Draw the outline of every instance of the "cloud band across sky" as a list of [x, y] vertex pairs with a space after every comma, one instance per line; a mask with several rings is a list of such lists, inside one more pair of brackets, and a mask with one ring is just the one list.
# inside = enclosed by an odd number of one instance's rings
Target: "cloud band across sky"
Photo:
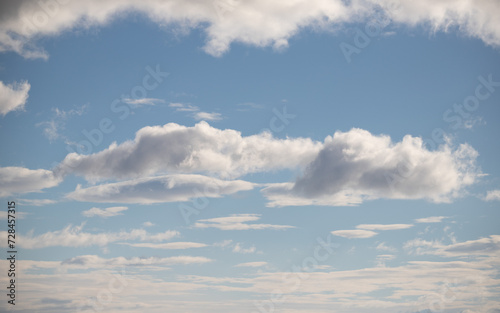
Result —
[[[66, 176], [72, 174], [85, 177], [89, 182], [116, 180], [88, 187], [79, 187], [66, 197], [79, 201], [119, 203], [156, 203], [178, 201], [187, 201], [202, 194], [206, 197], [217, 197], [262, 186], [243, 180], [230, 180], [235, 177], [242, 177], [250, 173], [262, 173], [285, 169], [299, 170], [303, 173], [295, 181], [263, 185], [262, 194], [269, 199], [268, 206], [311, 205], [356, 205], [367, 199], [387, 198], [394, 199], [425, 199], [435, 202], [450, 202], [461, 195], [463, 190], [477, 181], [481, 171], [474, 165], [478, 154], [470, 145], [464, 144], [454, 147], [448, 143], [435, 150], [428, 150], [423, 144], [422, 138], [406, 135], [401, 142], [394, 143], [389, 136], [372, 134], [366, 130], [355, 129], [345, 132], [339, 131], [320, 142], [307, 138], [295, 138], [279, 139], [268, 133], [246, 136], [235, 130], [214, 128], [205, 122], [201, 122], [190, 128], [172, 123], [162, 126], [144, 127], [138, 131], [134, 140], [118, 144], [114, 143], [103, 151], [88, 155], [70, 153], [53, 171], [9, 167], [0, 169], [0, 185], [5, 186], [4, 193], [18, 193], [31, 192], [55, 186]], [[28, 188], [23, 188], [25, 181], [29, 181]]]
[[2, 2], [0, 20], [0, 51], [13, 51], [27, 58], [48, 58], [48, 54], [43, 48], [36, 45], [37, 40], [44, 37], [53, 37], [69, 31], [104, 26], [117, 19], [126, 17], [128, 13], [134, 12], [141, 13], [156, 24], [164, 26], [180, 27], [188, 31], [201, 26], [207, 36], [203, 50], [212, 55], [219, 56], [228, 51], [232, 43], [239, 42], [259, 47], [269, 46], [280, 49], [288, 46], [290, 39], [304, 29], [310, 28], [320, 31], [342, 28], [353, 22], [367, 22], [377, 12], [382, 12], [396, 25], [415, 27], [422, 26], [430, 32], [457, 30], [461, 34], [481, 40], [488, 45], [500, 47], [500, 30], [499, 23], [500, 7], [493, 1], [465, 1], [458, 5], [452, 1], [432, 1], [357, 0], [349, 1], [336, 0], [326, 1], [316, 0], [310, 1], [302, 0], [293, 2], [254, 0], [249, 1], [233, 0], [206, 1], [158, 0], [143, 2], [139, 5], [131, 0], [120, 1], [114, 0], [69, 1], [65, 0], [41, 1], [24, 0], [18, 1]]

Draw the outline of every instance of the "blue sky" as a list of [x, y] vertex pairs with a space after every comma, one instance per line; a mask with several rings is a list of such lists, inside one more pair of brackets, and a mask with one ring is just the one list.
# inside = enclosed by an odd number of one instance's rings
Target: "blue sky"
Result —
[[[0, 196], [6, 208], [1, 220], [2, 272], [7, 272], [7, 200], [17, 203], [18, 271], [16, 307], [8, 304], [6, 296], [0, 303], [1, 311], [32, 312], [316, 312], [420, 312], [499, 313], [500, 209], [499, 123], [500, 111], [500, 44], [499, 3], [493, 0], [476, 2], [360, 0], [354, 1], [243, 1], [239, 0], [193, 1], [90, 1], [83, 3], [55, 0], [51, 1], [11, 1], [1, 5], [0, 26]], [[0, 277], [3, 286], [8, 282], [6, 273]]]

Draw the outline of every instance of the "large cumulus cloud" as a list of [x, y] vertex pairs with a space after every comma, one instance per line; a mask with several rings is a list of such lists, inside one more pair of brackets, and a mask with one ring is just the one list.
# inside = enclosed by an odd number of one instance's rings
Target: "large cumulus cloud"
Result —
[[324, 146], [315, 159], [294, 183], [277, 184], [264, 188], [264, 193], [271, 201], [271, 206], [316, 204], [321, 205], [351, 205], [360, 203], [364, 199], [384, 198], [401, 199], [427, 199], [437, 202], [447, 202], [459, 196], [464, 187], [474, 183], [479, 173], [475, 163], [478, 153], [466, 143], [454, 148], [449, 144], [442, 145], [438, 150], [430, 151], [424, 145], [422, 139], [408, 135], [400, 142], [394, 144], [389, 136], [372, 134], [365, 130], [353, 129], [347, 132], [336, 132], [333, 137], [326, 137]]
[[201, 122], [192, 127], [188, 127], [172, 123], [161, 126], [144, 127], [138, 131], [134, 140], [125, 142], [119, 145], [113, 144], [107, 149], [91, 155], [81, 155], [74, 153], [68, 155], [59, 167], [58, 172], [82, 175], [89, 179], [119, 179], [141, 177], [158, 173], [174, 172], [181, 173], [203, 172], [225, 177], [236, 177], [249, 173], [291, 168], [306, 164], [313, 160], [322, 145], [309, 139], [300, 138], [290, 139], [277, 139], [266, 133], [245, 137], [239, 132], [231, 129], [221, 130], [212, 127], [205, 122]]

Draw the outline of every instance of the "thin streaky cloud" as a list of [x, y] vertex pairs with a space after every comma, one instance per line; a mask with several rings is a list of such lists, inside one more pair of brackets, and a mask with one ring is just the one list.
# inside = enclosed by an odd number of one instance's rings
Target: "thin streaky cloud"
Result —
[[265, 262], [247, 262], [245, 263], [241, 263], [233, 266], [236, 267], [253, 267], [253, 268], [266, 266], [269, 263]]
[[367, 230], [355, 229], [357, 230], [338, 230], [330, 232], [334, 235], [350, 239], [366, 238], [370, 238], [375, 236], [379, 233], [373, 231]]
[[415, 222], [418, 223], [440, 223], [445, 219], [449, 217], [443, 216], [430, 216], [432, 217], [421, 218], [415, 219]]
[[165, 100], [156, 98], [140, 98], [136, 99], [126, 98], [122, 100], [124, 101], [124, 102], [133, 106], [134, 107], [140, 107], [144, 105], [149, 105], [153, 106], [159, 103], [165, 103]]
[[356, 226], [356, 228], [360, 229], [371, 230], [383, 230], [381, 231], [388, 230], [394, 230], [407, 229], [412, 227], [415, 225], [409, 224], [361, 224]]
[[199, 107], [188, 104], [178, 103], [171, 103], [170, 102], [169, 107], [174, 108], [178, 112], [195, 112], [199, 111]]
[[[133, 229], [129, 231], [111, 232], [87, 232], [83, 230], [85, 223], [77, 226], [69, 225], [60, 230], [52, 231], [36, 235], [31, 232], [19, 235], [19, 245], [25, 249], [39, 249], [49, 247], [86, 247], [95, 246], [104, 247], [113, 243], [126, 241], [161, 242], [180, 236], [179, 231], [168, 230], [164, 232], [156, 233], [149, 233], [143, 229]], [[3, 234], [8, 232], [0, 232]]]
[[37, 206], [44, 206], [54, 204], [58, 202], [56, 200], [48, 199], [19, 199], [20, 204], [24, 205]]
[[175, 256], [162, 258], [158, 257], [153, 257], [143, 258], [137, 257], [127, 258], [123, 257], [109, 258], [111, 259], [102, 258], [96, 255], [82, 255], [65, 260], [60, 263], [65, 267], [86, 268], [84, 269], [93, 268], [115, 267], [132, 266], [150, 266], [173, 265], [177, 265], [200, 264], [212, 262], [213, 260], [205, 257], [183, 256]]
[[216, 228], [222, 230], [262, 230], [266, 229], [277, 230], [282, 230], [286, 229], [295, 228], [294, 226], [286, 225], [261, 224], [257, 223], [252, 224], [247, 222], [253, 222], [257, 221], [261, 219], [261, 214], [235, 214], [227, 217], [221, 217], [217, 218], [207, 219], [198, 220], [194, 225], [195, 228]]
[[231, 181], [221, 180], [214, 178], [201, 175], [189, 175], [179, 174], [177, 175], [170, 175], [150, 177], [100, 185], [84, 188], [77, 186], [76, 190], [70, 193], [65, 197], [68, 199], [85, 202], [112, 203], [132, 203], [145, 204], [188, 201], [191, 199], [199, 197], [200, 191], [204, 191], [203, 196], [209, 198], [216, 198], [241, 191], [246, 191], [251, 190], [255, 187], [252, 183], [239, 180]]
[[121, 215], [123, 215], [123, 213], [121, 212], [128, 210], [128, 207], [124, 207], [123, 206], [119, 207], [111, 207], [103, 209], [98, 208], [94, 207], [88, 210], [82, 212], [82, 215], [86, 217], [90, 217], [97, 216], [105, 218], [110, 217]]
[[207, 247], [208, 246], [207, 244], [192, 242], [171, 242], [167, 243], [122, 243], [120, 244], [127, 245], [132, 247], [141, 248], [162, 249], [169, 250], [174, 250], [187, 249]]

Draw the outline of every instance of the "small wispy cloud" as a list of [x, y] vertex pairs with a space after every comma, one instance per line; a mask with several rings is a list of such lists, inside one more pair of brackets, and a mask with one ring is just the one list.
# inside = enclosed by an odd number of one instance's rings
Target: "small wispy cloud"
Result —
[[151, 227], [155, 225], [155, 224], [149, 221], [147, 221], [142, 224], [144, 227]]
[[265, 262], [249, 262], [245, 263], [241, 263], [234, 266], [235, 267], [262, 267], [267, 265], [269, 263]]
[[132, 247], [142, 248], [161, 249], [171, 250], [198, 248], [204, 247], [208, 246], [206, 244], [193, 242], [172, 242], [168, 243], [121, 243]]
[[19, 199], [20, 204], [26, 205], [37, 206], [43, 206], [56, 203], [57, 201], [49, 199]]
[[233, 250], [232, 251], [236, 253], [247, 254], [251, 254], [256, 252], [256, 247], [254, 246], [252, 246], [248, 248], [244, 248], [239, 244], [241, 243], [237, 243], [233, 248]]
[[169, 106], [170, 107], [175, 109], [177, 113], [178, 112], [194, 112], [199, 111], [199, 107], [188, 104], [178, 103], [170, 103]]
[[217, 121], [222, 119], [222, 115], [220, 113], [216, 113], [212, 112], [213, 113], [205, 112], [195, 112], [193, 116], [195, 120]]
[[27, 81], [23, 81], [5, 85], [1, 80], [0, 82], [0, 115], [5, 116], [8, 112], [23, 110], [28, 98], [28, 94], [31, 86]]
[[447, 218], [449, 217], [443, 216], [434, 216], [430, 217], [422, 218], [415, 219], [415, 222], [418, 223], [441, 223], [443, 219]]
[[352, 230], [339, 230], [330, 232], [334, 235], [342, 237], [351, 239], [358, 238], [370, 238], [379, 234], [373, 230], [382, 231], [395, 230], [406, 229], [414, 226], [411, 224], [361, 224], [356, 226], [356, 229]]
[[409, 224], [361, 224], [355, 227], [358, 229], [373, 230], [397, 230], [410, 228], [414, 226], [415, 225]]
[[494, 190], [488, 191], [484, 199], [486, 201], [500, 201], [500, 189], [496, 189], [498, 190]]
[[86, 103], [85, 105], [75, 107], [74, 109], [68, 110], [64, 110], [57, 108], [52, 108], [53, 115], [50, 120], [41, 122], [36, 124], [37, 127], [43, 127], [43, 133], [47, 139], [48, 138], [50, 142], [52, 142], [58, 139], [63, 139], [67, 143], [72, 143], [66, 136], [61, 133], [66, 127], [66, 123], [71, 117], [84, 115], [88, 110], [89, 106]]
[[223, 241], [214, 243], [212, 246], [217, 247], [224, 249], [231, 249], [232, 252], [236, 253], [247, 254], [256, 253], [260, 253], [262, 252], [257, 252], [256, 246], [252, 246], [247, 248], [243, 247], [241, 243], [237, 242], [236, 243], [231, 240], [225, 240]]
[[145, 105], [149, 105], [153, 106], [159, 103], [164, 103], [166, 102], [162, 99], [154, 98], [142, 98], [138, 99], [124, 98], [126, 99], [122, 99], [122, 101], [131, 106], [135, 108], [137, 108]]
[[260, 214], [234, 214], [227, 217], [223, 217], [207, 219], [198, 220], [194, 225], [194, 227], [199, 228], [216, 228], [222, 230], [253, 230], [272, 229], [276, 230], [280, 229], [284, 229], [295, 228], [294, 226], [284, 225], [262, 224], [250, 224], [247, 222], [252, 222], [260, 220], [261, 216]]
[[369, 238], [370, 238], [377, 235], [378, 233], [373, 231], [367, 230], [355, 229], [357, 230], [339, 230], [330, 232], [334, 235], [350, 239]]
[[99, 268], [104, 267], [108, 268], [112, 267], [135, 266], [155, 266], [174, 265], [201, 264], [214, 261], [205, 257], [181, 256], [175, 256], [163, 258], [155, 257], [144, 258], [136, 257], [130, 258], [118, 257], [110, 259], [105, 259], [95, 255], [83, 255], [62, 261], [61, 265], [65, 267], [86, 268]]
[[82, 212], [82, 215], [86, 217], [92, 217], [97, 216], [105, 218], [119, 215], [123, 215], [123, 213], [120, 213], [128, 209], [128, 207], [121, 206], [119, 207], [111, 207], [104, 209], [102, 209], [94, 207], [88, 210]]
[[211, 112], [207, 112], [201, 111], [199, 107], [190, 104], [178, 103], [171, 103], [170, 102], [169, 107], [174, 108], [176, 112], [192, 112], [191, 117], [198, 121], [202, 120], [207, 121], [217, 121], [222, 119], [223, 118], [221, 114], [219, 113]]
[[397, 252], [397, 249], [391, 246], [387, 246], [385, 243], [386, 242], [382, 242], [378, 244], [375, 249], [380, 251], [384, 251], [393, 252], [393, 253]]

